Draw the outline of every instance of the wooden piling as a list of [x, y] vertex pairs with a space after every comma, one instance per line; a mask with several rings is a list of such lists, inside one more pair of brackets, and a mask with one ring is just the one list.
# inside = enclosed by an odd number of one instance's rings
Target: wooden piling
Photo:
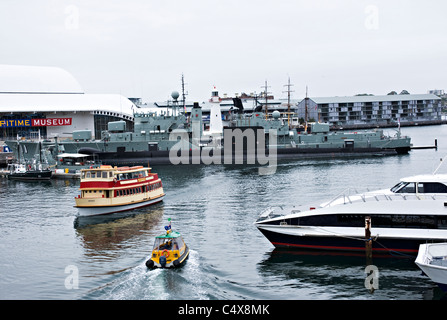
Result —
[[366, 255], [367, 265], [371, 265], [372, 263], [372, 248], [371, 229], [371, 218], [372, 217], [368, 216], [366, 217], [365, 218], [365, 251]]

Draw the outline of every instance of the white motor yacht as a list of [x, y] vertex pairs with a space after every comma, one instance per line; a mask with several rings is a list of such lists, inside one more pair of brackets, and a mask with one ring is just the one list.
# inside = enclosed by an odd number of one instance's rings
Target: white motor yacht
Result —
[[[392, 188], [352, 195], [347, 192], [341, 194], [332, 200], [315, 207], [294, 207], [288, 210], [284, 209], [269, 208], [261, 214], [255, 225], [275, 247], [291, 247], [303, 249], [337, 250], [346, 251], [365, 251], [365, 241], [373, 240], [372, 251], [416, 255], [420, 244], [428, 242], [447, 242], [447, 174], [428, 174], [404, 178]], [[370, 239], [365, 239], [365, 220], [368, 216], [371, 222]]]

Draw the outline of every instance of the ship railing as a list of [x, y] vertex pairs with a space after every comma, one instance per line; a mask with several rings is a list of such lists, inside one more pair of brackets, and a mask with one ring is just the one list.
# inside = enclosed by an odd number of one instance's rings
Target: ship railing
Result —
[[348, 188], [343, 191], [337, 195], [329, 201], [321, 205], [321, 207], [326, 207], [337, 204], [345, 204], [362, 201], [362, 202], [373, 201], [389, 201], [422, 200], [436, 200], [443, 199], [447, 202], [447, 194], [432, 194], [416, 193], [412, 194], [406, 193], [407, 194], [398, 193], [388, 194], [376, 192], [357, 193], [356, 189]]
[[[347, 204], [351, 204], [356, 202], [383, 201], [393, 201], [426, 200], [443, 200], [447, 205], [447, 194], [428, 194], [420, 193], [408, 194], [410, 193], [402, 194], [400, 193], [386, 194], [382, 192], [374, 192], [358, 193], [355, 189], [349, 188], [343, 191], [327, 202], [320, 205], [320, 208], [328, 207], [332, 205]], [[261, 212], [257, 220], [260, 221], [274, 218], [298, 213], [302, 211], [307, 211], [310, 207], [304, 206], [295, 208], [291, 210], [287, 209], [286, 210], [281, 206], [270, 206]], [[311, 210], [317, 208], [312, 206]]]

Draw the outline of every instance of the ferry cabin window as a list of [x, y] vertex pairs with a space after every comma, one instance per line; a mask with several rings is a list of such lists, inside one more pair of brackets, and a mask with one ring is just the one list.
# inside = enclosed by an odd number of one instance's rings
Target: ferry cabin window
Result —
[[102, 178], [107, 178], [108, 177], [108, 173], [105, 171], [103, 172], [102, 173]]
[[174, 240], [173, 238], [172, 243], [172, 250], [179, 250], [180, 247], [179, 246], [175, 238]]
[[147, 172], [143, 171], [136, 171], [138, 172], [134, 172], [133, 171], [132, 176], [133, 179], [145, 177], [146, 176], [145, 173]]
[[172, 241], [169, 239], [164, 239], [156, 238], [156, 241], [155, 239], [153, 250], [162, 250], [166, 249], [167, 250], [171, 250]]
[[87, 172], [86, 174], [86, 178], [91, 178], [91, 172]]
[[184, 245], [183, 239], [180, 237], [178, 238], [176, 238], [177, 244], [179, 249], [183, 247]]

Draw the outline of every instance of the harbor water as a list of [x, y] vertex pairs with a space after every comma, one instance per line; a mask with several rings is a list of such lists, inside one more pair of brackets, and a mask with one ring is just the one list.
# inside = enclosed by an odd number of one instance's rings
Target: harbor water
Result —
[[[360, 192], [394, 186], [401, 177], [433, 172], [447, 152], [447, 125], [402, 128], [402, 134], [411, 136], [414, 146], [433, 145], [437, 138], [438, 149], [413, 150], [407, 155], [350, 159], [326, 159], [279, 162], [275, 174], [259, 176], [257, 167], [240, 165], [182, 166], [157, 166], [152, 169], [161, 177], [166, 195], [163, 202], [154, 206], [120, 215], [97, 217], [78, 217], [73, 198], [79, 194], [79, 181], [53, 180], [49, 182], [21, 182], [0, 178], [0, 202], [2, 206], [0, 224], [0, 299], [127, 300], [226, 300], [230, 299], [321, 300], [337, 299], [384, 300], [420, 300], [445, 299], [444, 295], [430, 279], [422, 274], [414, 262], [415, 257], [395, 256], [384, 258], [374, 256], [372, 261], [379, 271], [378, 288], [373, 292], [365, 287], [366, 261], [364, 254], [352, 255], [275, 249], [253, 224], [262, 210], [270, 206], [316, 204], [335, 196], [347, 188], [353, 188]], [[148, 270], [145, 265], [156, 235], [162, 233], [170, 217], [174, 229], [181, 232], [192, 253], [183, 268], [172, 270]], [[438, 172], [447, 173], [447, 165]]]

